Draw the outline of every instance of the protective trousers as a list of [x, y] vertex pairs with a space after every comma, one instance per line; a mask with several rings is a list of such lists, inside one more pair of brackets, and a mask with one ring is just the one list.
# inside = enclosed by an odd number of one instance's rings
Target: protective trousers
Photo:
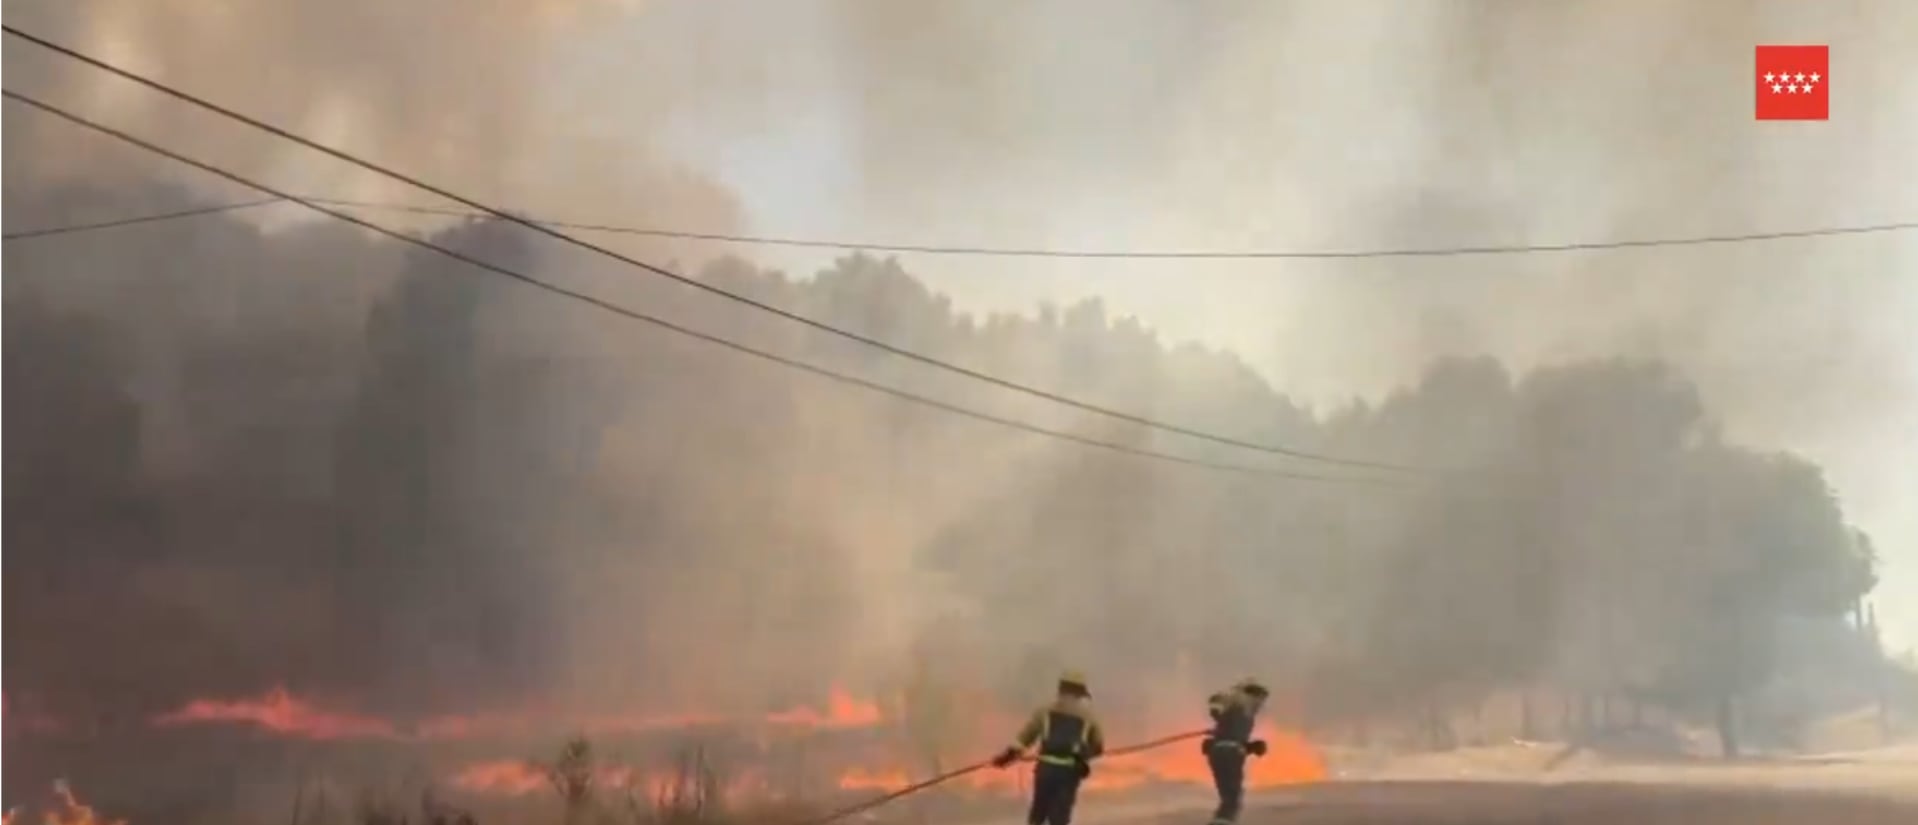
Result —
[[1219, 800], [1212, 822], [1213, 825], [1230, 825], [1236, 822], [1242, 807], [1247, 755], [1243, 749], [1227, 746], [1216, 746], [1208, 749], [1206, 755]]
[[1027, 820], [1028, 825], [1069, 825], [1072, 815], [1081, 778], [1075, 766], [1038, 762], [1035, 767], [1032, 798]]

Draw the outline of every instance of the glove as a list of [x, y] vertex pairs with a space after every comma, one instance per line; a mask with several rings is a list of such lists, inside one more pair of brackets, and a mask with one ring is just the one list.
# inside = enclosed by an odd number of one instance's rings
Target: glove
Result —
[[1252, 740], [1247, 745], [1247, 750], [1251, 755], [1262, 757], [1267, 754], [1267, 743], [1263, 740]]
[[1090, 761], [1083, 757], [1079, 757], [1075, 759], [1075, 770], [1080, 780], [1084, 780], [1090, 776], [1091, 772]]
[[1209, 754], [1215, 742], [1214, 737], [1206, 736], [1201, 741], [1201, 754]]
[[1002, 769], [1011, 765], [1020, 757], [1020, 751], [1016, 748], [1008, 747], [993, 758], [990, 763], [993, 767]]

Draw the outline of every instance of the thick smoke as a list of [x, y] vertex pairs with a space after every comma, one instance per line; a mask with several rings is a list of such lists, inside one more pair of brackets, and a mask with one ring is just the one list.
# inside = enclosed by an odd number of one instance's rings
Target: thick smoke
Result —
[[[780, 211], [786, 225], [816, 234], [1024, 246], [1135, 248], [1408, 248], [1701, 236], [1899, 222], [1915, 209], [1903, 181], [1918, 173], [1905, 146], [1918, 134], [1918, 99], [1901, 85], [1912, 72], [1913, 9], [1897, 2], [1540, 3], [1129, 3], [1123, 11], [1072, 3], [1035, 4], [1016, 12], [952, 9], [926, 27], [881, 4], [830, 4], [836, 83], [796, 88], [853, 113], [847, 158], [863, 187], [858, 200], [821, 192], [833, 209]], [[1102, 297], [1117, 314], [1140, 314], [1173, 338], [1195, 337], [1236, 350], [1290, 394], [1322, 406], [1406, 383], [1434, 356], [1492, 354], [1519, 367], [1621, 353], [1673, 359], [1695, 378], [1733, 435], [1813, 449], [1873, 527], [1896, 536], [1888, 569], [1900, 593], [1911, 588], [1910, 564], [1897, 555], [1918, 533], [1904, 494], [1918, 479], [1889, 469], [1878, 456], [1907, 449], [1918, 386], [1906, 320], [1918, 307], [1910, 233], [1552, 255], [1334, 262], [1039, 262], [925, 258], [909, 266], [965, 309]], [[1744, 83], [1755, 42], [1831, 44], [1834, 118], [1822, 124], [1754, 124]], [[751, 31], [736, 34], [739, 51], [813, 49], [759, 42]]]
[[[615, 0], [544, 0], [479, 7], [445, 0], [399, 5], [380, 2], [261, 4], [224, 0], [194, 0], [177, 4], [28, 2], [10, 7], [10, 23], [454, 190], [550, 215], [617, 216], [625, 223], [734, 229], [739, 208], [725, 188], [662, 160], [655, 143], [661, 128], [609, 134], [597, 114], [612, 102], [633, 103], [632, 87], [663, 80], [586, 73], [584, 83], [557, 71], [594, 27], [622, 18], [629, 5]], [[6, 45], [8, 76], [13, 89], [91, 104], [86, 111], [140, 126], [141, 133], [249, 175], [269, 175], [275, 184], [313, 194], [432, 204], [430, 197], [254, 132], [15, 40]], [[16, 142], [33, 139], [32, 164], [8, 163], [10, 183], [43, 170], [90, 166], [94, 152], [56, 152], [66, 128], [23, 117], [9, 132], [9, 158], [21, 158]], [[209, 182], [159, 160], [124, 152], [109, 162]], [[653, 245], [654, 254], [678, 254], [676, 247]]]
[[[1416, 707], [1436, 715], [1515, 688], [1662, 702], [1686, 714], [1759, 676], [1778, 613], [1801, 614], [1826, 633], [1870, 579], [1815, 466], [1729, 446], [1877, 420], [1910, 397], [1889, 321], [1912, 287], [1883, 256], [1909, 242], [1857, 237], [1851, 259], [1809, 243], [1544, 258], [1145, 267], [1136, 264], [747, 256], [818, 276], [794, 280], [727, 257], [701, 270], [713, 282], [946, 359], [1192, 426], [1364, 457], [1496, 470], [1476, 483], [1397, 491], [1256, 481], [1085, 450], [873, 396], [629, 323], [403, 246], [275, 210], [7, 245], [7, 699], [98, 743], [170, 736], [149, 721], [193, 698], [252, 696], [280, 684], [325, 705], [401, 720], [524, 709], [588, 714], [756, 711], [819, 699], [832, 684], [890, 695], [914, 672], [1015, 708], [1065, 664], [1099, 673], [1101, 701], [1128, 735], [1184, 724], [1200, 691], [1255, 670], [1282, 684], [1289, 718], [1327, 729]], [[1899, 203], [1834, 194], [1901, 161], [1883, 135], [1910, 134], [1910, 102], [1887, 89], [1898, 6], [1827, 20], [1780, 20], [1763, 5], [1433, 4], [1061, 4], [1012, 11], [849, 2], [813, 6], [538, 4], [210, 3], [10, 5], [8, 19], [449, 185], [541, 214], [653, 225], [1031, 245], [1407, 246], [1694, 234], [1888, 219]], [[492, 222], [435, 228], [444, 243], [698, 327], [978, 408], [1116, 443], [1246, 463], [1254, 458], [989, 390], [703, 299]], [[7, 113], [8, 229], [57, 225], [232, 195], [11, 105]], [[8, 81], [310, 192], [418, 199], [8, 45]], [[1754, 133], [1742, 88], [1751, 42], [1810, 26], [1833, 43], [1847, 91], [1827, 132]], [[63, 744], [27, 752], [40, 773], [127, 756]], [[1672, 655], [1749, 644], [1752, 651], [1684, 673]], [[712, 261], [718, 249], [633, 243], [649, 256]], [[1732, 577], [1750, 546], [1765, 576]]]

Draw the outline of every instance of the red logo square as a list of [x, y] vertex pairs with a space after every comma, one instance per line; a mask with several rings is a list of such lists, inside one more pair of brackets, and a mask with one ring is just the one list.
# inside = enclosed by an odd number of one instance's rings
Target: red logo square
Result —
[[1829, 120], [1829, 47], [1824, 45], [1761, 45], [1756, 47], [1756, 120]]

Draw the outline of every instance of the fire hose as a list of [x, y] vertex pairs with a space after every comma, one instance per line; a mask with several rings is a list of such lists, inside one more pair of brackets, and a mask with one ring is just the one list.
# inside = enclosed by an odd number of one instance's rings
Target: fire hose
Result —
[[[794, 825], [826, 825], [879, 807], [899, 799], [992, 767], [991, 759], [948, 771], [827, 814], [799, 822]], [[1167, 745], [1204, 736], [1209, 731], [1202, 729], [1172, 735], [1109, 750], [1100, 756], [1101, 760], [1154, 749]], [[1034, 757], [1025, 754], [1019, 761], [1033, 761]]]

